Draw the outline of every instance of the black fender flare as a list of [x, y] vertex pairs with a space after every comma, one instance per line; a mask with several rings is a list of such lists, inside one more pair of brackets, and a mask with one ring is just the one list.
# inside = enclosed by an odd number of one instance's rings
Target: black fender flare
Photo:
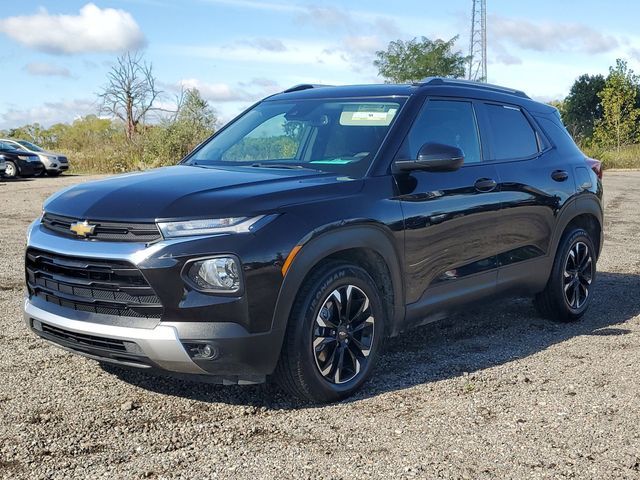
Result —
[[284, 334], [297, 293], [302, 283], [311, 270], [321, 261], [332, 254], [345, 250], [355, 248], [364, 248], [373, 250], [384, 259], [390, 275], [394, 297], [394, 301], [392, 306], [391, 331], [398, 327], [404, 317], [404, 289], [401, 265], [401, 254], [397, 250], [392, 234], [387, 228], [373, 224], [327, 227], [306, 236], [302, 241], [298, 243], [301, 247], [286, 273], [277, 299], [273, 317], [272, 332], [280, 334], [278, 349], [281, 347]]
[[[582, 215], [591, 215], [596, 219], [600, 226], [601, 238], [603, 233], [603, 213], [600, 200], [596, 195], [590, 192], [583, 192], [570, 200], [560, 212], [556, 223], [551, 242], [549, 253], [550, 261], [553, 262], [559, 244], [563, 234], [568, 225], [576, 218]], [[600, 248], [599, 254], [602, 248], [602, 238], [598, 239]]]

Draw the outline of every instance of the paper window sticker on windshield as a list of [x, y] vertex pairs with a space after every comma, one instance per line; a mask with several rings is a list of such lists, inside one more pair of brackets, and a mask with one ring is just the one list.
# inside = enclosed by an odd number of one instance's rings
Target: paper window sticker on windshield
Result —
[[340, 125], [347, 126], [389, 126], [398, 109], [396, 108], [391, 108], [385, 111], [384, 109], [380, 109], [380, 106], [372, 106], [368, 105], [366, 110], [358, 108], [358, 111], [349, 110], [345, 109], [340, 116]]

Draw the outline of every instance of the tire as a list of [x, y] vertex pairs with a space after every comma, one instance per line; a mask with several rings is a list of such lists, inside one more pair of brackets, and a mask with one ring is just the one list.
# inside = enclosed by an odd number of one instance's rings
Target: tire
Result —
[[545, 289], [537, 295], [534, 300], [535, 305], [542, 316], [549, 319], [562, 322], [570, 322], [579, 320], [589, 307], [592, 296], [592, 291], [596, 278], [596, 251], [592, 240], [587, 232], [581, 228], [575, 228], [564, 234], [557, 250], [551, 274]]
[[6, 163], [6, 169], [4, 175], [7, 178], [15, 178], [19, 175], [18, 169], [16, 165], [13, 161], [7, 160]]
[[[46, 171], [46, 175], [50, 177], [56, 177], [60, 176], [61, 172], [62, 171], [56, 170], [54, 171]], [[44, 176], [44, 173], [41, 175]]]
[[[350, 396], [366, 382], [378, 359], [382, 346], [386, 324], [386, 313], [379, 294], [380, 290], [366, 271], [359, 267], [345, 262], [329, 261], [317, 267], [304, 282], [297, 296], [290, 316], [280, 357], [274, 376], [278, 384], [287, 392], [306, 402], [319, 403], [335, 402]], [[338, 368], [341, 354], [343, 359], [342, 368]], [[350, 304], [350, 315], [345, 314]]]

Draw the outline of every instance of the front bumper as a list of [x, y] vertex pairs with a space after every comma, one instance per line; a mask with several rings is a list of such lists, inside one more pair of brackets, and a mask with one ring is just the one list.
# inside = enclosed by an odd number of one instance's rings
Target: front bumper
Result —
[[67, 164], [61, 164], [55, 167], [47, 167], [46, 170], [48, 172], [63, 172], [68, 170], [69, 169], [69, 165]]
[[[24, 318], [29, 329], [42, 338], [66, 350], [98, 361], [142, 369], [153, 369], [172, 374], [206, 377], [206, 381], [228, 384], [250, 384], [263, 382], [268, 374], [256, 353], [271, 345], [272, 339], [269, 334], [251, 335], [235, 324], [207, 323], [160, 323], [152, 328], [134, 328], [111, 324], [115, 320], [124, 318], [65, 309], [47, 304], [38, 306], [29, 299], [25, 299]], [[197, 359], [188, 353], [189, 346], [211, 344], [216, 353], [213, 359]]]
[[49, 157], [45, 155], [40, 155], [39, 157], [42, 164], [44, 168], [47, 172], [61, 172], [65, 171], [69, 169], [69, 162], [65, 156], [63, 161], [58, 157]]
[[36, 176], [41, 174], [44, 170], [44, 165], [40, 162], [24, 162], [19, 165], [20, 175], [23, 176]]
[[[69, 350], [103, 361], [142, 368], [156, 367], [176, 372], [200, 374], [206, 373], [193, 362], [179, 340], [176, 329], [170, 326], [160, 324], [150, 329], [125, 327], [91, 322], [91, 314], [87, 312], [67, 311], [62, 317], [60, 308], [57, 314], [32, 304], [29, 299], [25, 299], [24, 311], [25, 321], [30, 329], [40, 336]], [[118, 348], [121, 344], [125, 349]]]
[[[26, 247], [74, 257], [126, 261], [138, 267], [149, 280], [163, 302], [164, 312], [160, 318], [145, 319], [77, 310], [49, 302], [35, 295], [25, 300], [24, 313], [26, 324], [33, 333], [70, 351], [99, 361], [143, 369], [153, 369], [183, 375], [206, 377], [206, 381], [224, 383], [259, 383], [272, 373], [277, 362], [285, 326], [257, 329], [253, 320], [260, 315], [251, 315], [257, 308], [249, 308], [247, 297], [220, 297], [187, 290], [180, 276], [181, 265], [195, 254], [188, 249], [193, 246], [202, 255], [203, 251], [202, 240], [187, 239], [163, 240], [147, 245], [143, 243], [87, 241], [64, 237], [49, 231], [37, 220], [30, 226]], [[195, 347], [209, 344], [215, 352], [215, 356], [209, 359], [199, 358]], [[257, 291], [265, 291], [264, 280], [250, 277], [246, 284], [259, 280]], [[266, 298], [259, 296], [257, 300], [265, 311]], [[271, 317], [272, 312], [264, 311], [262, 316]], [[222, 243], [217, 239], [216, 246]]]

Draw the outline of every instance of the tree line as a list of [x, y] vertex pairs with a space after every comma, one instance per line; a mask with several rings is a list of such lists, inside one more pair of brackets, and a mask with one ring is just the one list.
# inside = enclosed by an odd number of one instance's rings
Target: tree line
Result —
[[627, 62], [617, 58], [615, 66], [610, 67], [608, 76], [583, 74], [575, 81], [566, 99], [555, 103], [561, 114], [567, 128], [577, 141], [584, 147], [612, 149], [619, 152], [626, 146], [634, 145], [640, 142], [640, 78], [628, 66]]
[[117, 59], [107, 76], [106, 84], [98, 95], [99, 107], [96, 113], [79, 118], [71, 123], [58, 123], [46, 128], [37, 123], [2, 131], [1, 136], [29, 140], [46, 148], [67, 154], [71, 160], [71, 166], [75, 171], [116, 173], [174, 164], [205, 139], [214, 133], [217, 120], [215, 111], [196, 88], [182, 89], [173, 101], [165, 102], [171, 104], [172, 108], [161, 108], [158, 100], [167, 100], [167, 95], [158, 88], [151, 64], [146, 62], [140, 53], [125, 53]]

